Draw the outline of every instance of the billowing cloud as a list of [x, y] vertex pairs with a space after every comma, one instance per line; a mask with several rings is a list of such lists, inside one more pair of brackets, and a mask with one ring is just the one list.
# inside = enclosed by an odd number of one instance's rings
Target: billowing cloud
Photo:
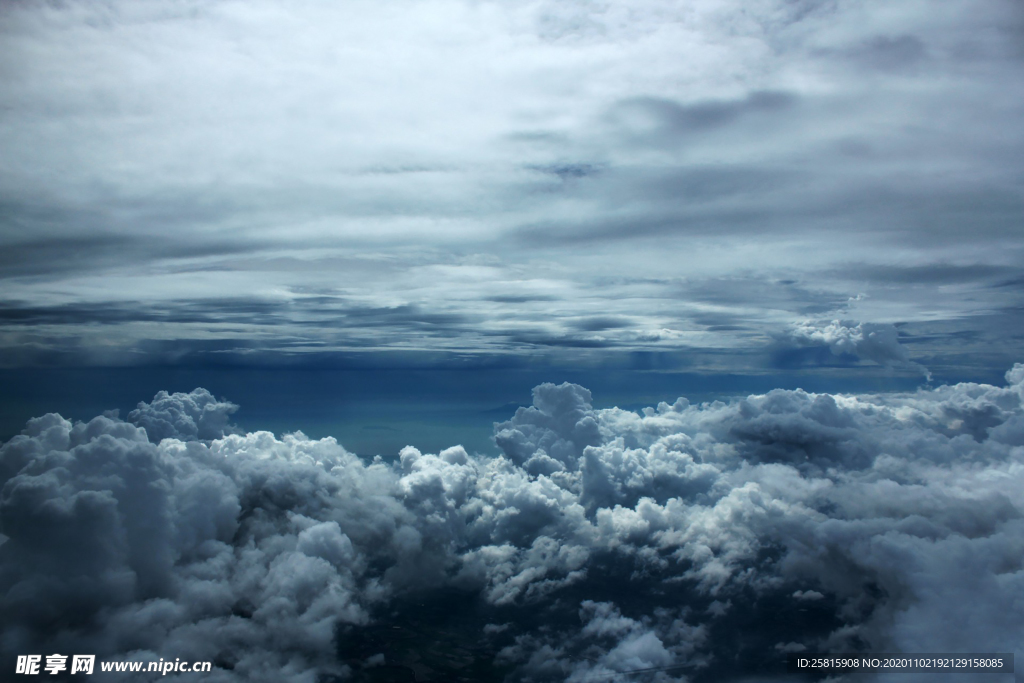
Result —
[[898, 331], [893, 324], [867, 323], [856, 323], [849, 321], [832, 320], [828, 325], [821, 325], [810, 322], [806, 322], [796, 325], [793, 330], [791, 336], [797, 343], [805, 345], [823, 345], [828, 347], [835, 356], [849, 355], [859, 359], [868, 360], [884, 366], [893, 367], [915, 368], [924, 374], [930, 380], [931, 376], [927, 369], [910, 359], [906, 349], [900, 344]]
[[199, 388], [187, 394], [181, 393], [168, 394], [164, 391], [158, 393], [151, 403], [140, 402], [137, 408], [129, 413], [128, 421], [138, 427], [144, 428], [150, 440], [158, 444], [163, 438], [173, 438], [185, 441], [216, 439], [239, 430], [228, 422], [230, 415], [237, 411], [238, 406], [226, 401], [219, 401], [207, 390]]
[[1024, 365], [1015, 365], [1003, 386], [961, 384], [896, 395], [836, 395], [778, 390], [727, 403], [691, 404], [683, 398], [635, 412], [593, 408], [589, 390], [572, 384], [537, 386], [532, 405], [494, 427], [500, 457], [474, 456], [458, 445], [433, 454], [407, 446], [393, 462], [359, 459], [331, 438], [232, 432], [226, 420], [235, 407], [199, 388], [189, 394], [159, 394], [122, 421], [107, 415], [76, 425], [54, 413], [32, 420], [0, 452], [0, 640], [6, 668], [16, 653], [97, 653], [101, 659], [179, 659], [214, 661], [214, 681], [360, 680], [370, 666], [404, 667], [422, 678], [475, 674], [520, 681], [581, 680], [644, 668], [654, 680], [731, 680], [778, 670], [786, 651], [1019, 651], [1023, 635], [1024, 549]]

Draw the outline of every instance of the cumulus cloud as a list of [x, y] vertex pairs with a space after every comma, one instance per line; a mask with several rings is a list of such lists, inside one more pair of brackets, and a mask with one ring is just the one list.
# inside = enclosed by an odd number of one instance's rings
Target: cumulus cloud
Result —
[[891, 324], [867, 323], [855, 323], [851, 321], [832, 320], [827, 326], [806, 321], [795, 326], [790, 336], [797, 342], [806, 345], [825, 345], [837, 356], [850, 355], [859, 359], [868, 360], [884, 366], [914, 368], [923, 373], [931, 381], [931, 375], [927, 368], [911, 360], [905, 348], [900, 343], [897, 329]]
[[157, 444], [166, 437], [186, 441], [201, 439], [208, 440], [222, 437], [226, 434], [238, 432], [238, 428], [228, 422], [229, 418], [239, 407], [227, 401], [218, 401], [208, 390], [197, 388], [191, 392], [169, 394], [165, 391], [158, 392], [151, 403], [140, 402], [137, 408], [129, 413], [128, 422], [145, 429], [150, 440]]
[[22, 433], [0, 447], [0, 620], [0, 646], [5, 658], [24, 653], [97, 653], [101, 659], [181, 659], [213, 661], [213, 681], [285, 681], [366, 680], [371, 667], [404, 667], [420, 680], [451, 678], [585, 681], [643, 669], [646, 681], [737, 680], [782, 670], [785, 653], [805, 651], [1015, 651], [1024, 638], [1024, 505], [1024, 364], [1006, 373], [1006, 385], [961, 384], [896, 395], [836, 395], [778, 390], [733, 401], [692, 405], [685, 398], [637, 411], [593, 408], [590, 391], [572, 384], [537, 386], [532, 405], [494, 427], [500, 456], [471, 455], [459, 445], [432, 454], [407, 446], [394, 461], [359, 459], [331, 438], [227, 432], [232, 405], [199, 388], [189, 394], [159, 394], [123, 421], [106, 415], [76, 425], [54, 413], [30, 420]]

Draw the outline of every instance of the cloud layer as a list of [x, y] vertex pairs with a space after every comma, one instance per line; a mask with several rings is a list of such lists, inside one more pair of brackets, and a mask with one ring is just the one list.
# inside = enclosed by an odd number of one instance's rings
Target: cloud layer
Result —
[[993, 377], [1012, 363], [1023, 338], [1021, 306], [1024, 149], [1020, 36], [1024, 18], [1016, 0], [924, 2], [811, 3], [786, 0], [599, 0], [325, 2], [122, 0], [100, 3], [6, 3], [0, 14], [0, 367], [63, 362], [105, 365], [251, 359], [264, 353], [279, 361], [326, 353], [376, 350], [557, 355], [572, 360], [604, 350], [690, 353], [702, 370], [764, 371], [763, 343], [807, 319], [934, 326], [903, 340], [910, 356], [953, 377]]
[[[899, 395], [846, 396], [778, 390], [736, 401], [692, 405], [684, 398], [640, 411], [595, 410], [589, 390], [574, 384], [536, 386], [532, 405], [494, 427], [501, 457], [474, 456], [458, 445], [433, 454], [408, 446], [392, 461], [359, 459], [330, 438], [238, 431], [227, 422], [235, 406], [200, 389], [184, 395], [162, 392], [123, 421], [107, 415], [76, 425], [53, 413], [34, 419], [0, 450], [0, 644], [5, 666], [24, 653], [97, 653], [101, 658], [214, 660], [213, 681], [283, 681], [364, 680], [373, 665], [407, 667], [424, 680], [463, 675], [474, 665], [513, 681], [587, 680], [627, 670], [654, 669], [650, 680], [737, 680], [778, 670], [783, 653], [799, 651], [1020, 651], [1024, 636], [1024, 507], [1024, 365], [1015, 365], [1003, 386], [960, 384]], [[429, 636], [412, 614], [433, 597], [474, 615], [456, 629], [463, 663], [444, 665], [409, 654]]]

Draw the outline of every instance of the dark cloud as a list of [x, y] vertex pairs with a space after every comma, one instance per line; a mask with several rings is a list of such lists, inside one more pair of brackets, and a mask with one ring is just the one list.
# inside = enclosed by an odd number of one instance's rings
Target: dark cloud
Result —
[[[683, 216], [688, 215], [694, 217], [713, 215], [721, 211], [724, 217], [731, 213], [718, 203], [728, 201], [743, 201], [748, 205], [768, 204], [771, 193], [790, 191], [809, 180], [799, 171], [789, 169], [717, 164], [706, 166], [696, 165], [672, 169], [633, 167], [608, 171], [608, 181], [595, 181], [594, 191], [609, 207], [620, 203], [632, 205], [642, 202], [651, 202], [657, 208], [675, 203], [674, 207]], [[679, 206], [684, 200], [688, 206]]]
[[783, 342], [771, 352], [770, 363], [772, 367], [784, 370], [793, 370], [803, 368], [856, 367], [860, 359], [855, 355], [841, 352], [837, 354], [827, 346], [794, 346]]
[[[142, 262], [148, 263], [209, 257], [241, 255], [257, 251], [267, 246], [256, 241], [235, 242], [227, 240], [184, 240], [98, 231], [88, 236], [79, 235], [44, 237], [28, 240], [5, 241], [0, 252], [0, 278], [66, 276], [78, 273], [108, 270], [119, 267], [130, 267]], [[38, 225], [28, 224], [22, 229], [3, 228], [3, 232], [9, 235], [40, 230]], [[62, 226], [62, 231], [72, 231], [77, 218], [71, 214], [66, 220], [73, 225]]]
[[884, 222], [898, 235], [906, 239], [916, 239], [919, 234], [928, 234], [931, 238], [947, 243], [956, 243], [966, 229], [989, 238], [1003, 238], [1012, 236], [1012, 225], [1024, 215], [1024, 195], [1015, 189], [979, 186], [973, 182], [958, 186], [944, 185], [921, 189], [912, 186], [903, 188], [887, 187], [875, 187], [852, 193], [840, 204], [854, 214], [887, 213], [893, 218]]
[[1019, 273], [1018, 269], [1011, 266], [988, 264], [968, 264], [935, 263], [931, 264], [907, 266], [874, 264], [859, 264], [836, 268], [832, 273], [852, 279], [887, 284], [909, 284], [932, 285], [974, 283], [983, 284], [991, 284], [1008, 282], [1007, 278]]
[[597, 165], [585, 163], [565, 163], [530, 167], [531, 169], [544, 173], [552, 174], [564, 181], [568, 181], [593, 176], [601, 172], [602, 168]]
[[536, 302], [558, 301], [557, 297], [546, 295], [532, 295], [528, 294], [516, 295], [509, 295], [498, 295], [486, 297], [486, 300], [497, 303], [507, 303], [514, 304]]
[[[166, 362], [209, 353], [235, 354], [235, 361], [257, 361], [257, 354], [277, 355], [279, 359], [292, 353], [317, 351], [323, 354], [338, 349], [393, 344], [399, 335], [420, 344], [425, 337], [458, 338], [471, 328], [475, 317], [462, 313], [431, 310], [412, 304], [388, 307], [369, 307], [336, 296], [301, 296], [293, 297], [250, 297], [182, 299], [152, 303], [137, 301], [112, 301], [41, 306], [22, 301], [0, 301], [0, 324], [18, 332], [16, 349], [7, 349], [2, 356], [9, 361], [52, 362], [51, 356], [65, 356], [65, 361], [90, 363], [89, 356], [95, 350], [80, 342], [79, 335], [95, 333], [96, 326], [131, 328], [152, 322], [175, 330], [168, 338], [154, 339], [145, 334], [125, 342], [123, 362]], [[32, 340], [39, 346], [34, 353], [28, 341]], [[63, 334], [52, 334], [54, 329], [64, 329]]]
[[41, 239], [5, 245], [0, 256], [0, 274], [6, 277], [70, 272], [93, 269], [110, 265], [124, 259], [124, 251], [134, 240], [112, 235], [94, 235], [87, 237]]
[[[678, 283], [672, 290], [684, 301], [693, 301], [731, 308], [753, 305], [763, 308], [782, 308], [800, 315], [813, 315], [835, 310], [847, 303], [847, 298], [839, 294], [816, 288], [813, 282], [798, 282], [736, 275], [728, 278], [714, 278]], [[695, 315], [694, 320], [703, 324], [726, 324], [749, 320], [747, 316], [734, 313], [714, 312], [700, 312]]]
[[[587, 198], [607, 213], [588, 219], [546, 220], [517, 226], [512, 235], [522, 245], [564, 246], [595, 242], [646, 239], [677, 239], [729, 235], [810, 236], [820, 231], [835, 232], [837, 238], [853, 231], [880, 243], [917, 244], [925, 235], [933, 247], [958, 243], [967, 229], [983, 240], [1014, 239], [1014, 227], [1024, 216], [1024, 201], [1015, 190], [971, 186], [970, 182], [947, 184], [923, 178], [919, 184], [909, 177], [899, 184], [881, 186], [873, 179], [836, 185], [831, 174], [802, 174], [786, 168], [695, 168], [657, 173], [658, 177], [639, 182], [647, 173], [624, 170], [615, 186], [603, 187], [596, 181]], [[834, 160], [828, 154], [820, 159], [821, 168], [830, 167]]]
[[856, 55], [862, 60], [877, 68], [888, 69], [899, 69], [911, 66], [926, 58], [928, 49], [920, 39], [912, 35], [901, 35], [899, 36], [879, 36], [866, 42]]
[[1024, 289], [1024, 276], [1023, 276], [1001, 281], [992, 286], [999, 288]]
[[881, 35], [862, 41], [855, 45], [842, 49], [823, 50], [818, 53], [823, 56], [850, 61], [868, 69], [889, 72], [897, 72], [911, 69], [928, 59], [928, 48], [921, 39], [914, 35], [904, 34], [902, 35]]
[[0, 446], [0, 596], [3, 657], [30, 652], [94, 652], [102, 658], [214, 660], [214, 681], [373, 679], [368, 668], [380, 664], [421, 680], [581, 681], [645, 668], [658, 681], [742, 680], [781, 672], [786, 651], [1014, 651], [1024, 630], [1019, 610], [1007, 609], [1020, 593], [1024, 513], [1018, 499], [1024, 442], [1024, 365], [1006, 374], [1007, 385], [962, 384], [893, 395], [836, 395], [777, 390], [731, 402], [693, 405], [683, 398], [635, 412], [594, 408], [589, 390], [570, 383], [536, 386], [532, 404], [494, 428], [501, 457], [474, 456], [458, 445], [429, 454], [408, 446], [393, 463], [360, 460], [329, 438], [227, 433], [234, 406], [198, 389], [188, 394], [159, 394], [123, 421], [108, 416], [74, 424], [54, 414], [30, 420], [23, 433]]
[[530, 346], [564, 348], [590, 348], [594, 349], [613, 348], [617, 345], [614, 341], [602, 338], [570, 335], [558, 336], [542, 331], [515, 333], [507, 336], [512, 342], [525, 346]]
[[714, 216], [690, 215], [665, 215], [651, 214], [640, 216], [608, 217], [584, 222], [568, 221], [561, 223], [546, 222], [524, 226], [516, 230], [515, 239], [523, 244], [553, 246], [567, 246], [589, 244], [595, 241], [619, 241], [658, 237], [679, 237], [712, 234], [723, 226], [729, 226], [730, 231], [750, 229], [763, 217], [755, 211], [742, 209], [721, 212]]
[[611, 316], [596, 316], [572, 321], [571, 326], [578, 330], [586, 332], [591, 332], [630, 327], [632, 323], [629, 319]]
[[756, 232], [784, 220], [772, 193], [792, 191], [802, 182], [797, 173], [787, 170], [745, 166], [732, 167], [719, 165], [712, 167], [690, 167], [673, 169], [631, 168], [610, 169], [580, 192], [576, 198], [602, 207], [600, 215], [580, 219], [548, 220], [518, 226], [512, 233], [513, 239], [525, 245], [568, 245], [597, 240], [634, 240], [638, 238], [663, 238]]
[[205, 323], [227, 322], [257, 324], [280, 324], [287, 321], [288, 306], [280, 302], [241, 297], [226, 299], [214, 299], [171, 302], [162, 304], [144, 304], [137, 302], [104, 302], [34, 306], [27, 303], [14, 301], [0, 302], [0, 321], [22, 325], [81, 325], [102, 324], [113, 325], [130, 322]]
[[387, 328], [391, 327], [410, 328], [442, 328], [464, 324], [470, 321], [469, 317], [463, 314], [430, 312], [417, 305], [409, 304], [391, 307], [347, 307], [337, 311], [341, 316], [340, 324], [356, 324], [374, 328], [378, 327]]
[[733, 123], [744, 117], [782, 112], [796, 105], [798, 98], [795, 94], [786, 92], [758, 91], [736, 100], [711, 100], [685, 104], [667, 99], [651, 97], [635, 98], [618, 103], [608, 115], [627, 131], [643, 131], [645, 135], [684, 138], [689, 135], [723, 127]]

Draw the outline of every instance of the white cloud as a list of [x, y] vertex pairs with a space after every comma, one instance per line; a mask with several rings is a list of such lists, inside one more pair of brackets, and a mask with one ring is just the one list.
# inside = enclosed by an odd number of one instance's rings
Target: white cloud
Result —
[[[1007, 373], [1007, 387], [963, 383], [899, 395], [838, 396], [779, 390], [729, 403], [664, 403], [640, 413], [591, 407], [589, 391], [573, 384], [537, 386], [533, 405], [495, 428], [505, 455], [486, 459], [454, 446], [435, 455], [408, 447], [396, 463], [363, 462], [332, 440], [257, 432], [190, 441], [156, 435], [107, 416], [75, 425], [53, 414], [30, 421], [23, 433], [0, 447], [0, 527], [8, 539], [0, 548], [0, 633], [5, 650], [94, 651], [104, 657], [183, 657], [216, 661], [223, 680], [312, 680], [318, 672], [342, 674], [360, 663], [337, 658], [338, 627], [364, 628], [413, 589], [420, 595], [449, 587], [478, 595], [501, 650], [500, 656], [522, 679], [553, 674], [576, 680], [607, 672], [681, 665], [725, 675], [733, 658], [828, 648], [868, 647], [876, 651], [1014, 651], [1024, 630], [1016, 604], [1024, 586], [1019, 552], [1024, 547], [1022, 393], [1020, 364]], [[795, 615], [783, 631], [766, 615], [757, 618], [758, 599]], [[140, 404], [139, 417], [165, 402], [210, 397], [200, 389]], [[738, 654], [722, 629], [742, 633], [754, 650]], [[541, 451], [560, 467], [548, 472], [531, 469]], [[534, 628], [535, 613], [544, 614], [549, 626]], [[681, 672], [667, 669], [657, 674], [670, 681]], [[197, 432], [186, 420], [185, 437]]]
[[228, 422], [230, 415], [237, 411], [237, 406], [229, 402], [219, 401], [205, 389], [197, 389], [188, 394], [159, 392], [150, 403], [140, 402], [137, 408], [129, 413], [128, 422], [145, 429], [150, 440], [156, 443], [167, 437], [186, 441], [199, 439], [208, 440], [222, 437], [239, 430]]
[[832, 320], [827, 326], [807, 321], [794, 326], [791, 336], [797, 343], [809, 345], [819, 344], [827, 346], [836, 356], [847, 355], [872, 361], [882, 366], [916, 368], [930, 380], [931, 376], [927, 369], [911, 360], [905, 348], [900, 344], [898, 331], [893, 324], [867, 323], [855, 323], [851, 321]]
[[[1017, 321], [1016, 288], [995, 287], [991, 278], [877, 282], [873, 268], [1005, 268], [1009, 282], [1020, 277], [1020, 86], [1014, 2], [950, 0], [939, 13], [927, 2], [827, 4], [718, 0], [681, 5], [660, 0], [504, 3], [451, 0], [292, 4], [274, 0], [208, 3], [145, 2], [5, 3], [0, 43], [0, 199], [4, 324], [0, 362], [14, 366], [63, 352], [100, 364], [162, 359], [159, 345], [223, 343], [204, 355], [270, 350], [280, 355], [374, 348], [505, 352], [581, 344], [637, 350], [737, 348], [736, 365], [789, 322], [835, 308], [825, 302], [869, 292], [862, 319], [965, 322], [972, 314], [995, 314], [977, 348], [1008, 344], [1007, 326]], [[359, 312], [407, 307], [431, 316], [432, 324], [401, 328]], [[582, 335], [573, 323], [595, 314], [629, 317], [628, 327]], [[278, 304], [276, 310], [242, 316], [241, 297]], [[338, 298], [335, 306], [315, 308], [308, 293]]]

